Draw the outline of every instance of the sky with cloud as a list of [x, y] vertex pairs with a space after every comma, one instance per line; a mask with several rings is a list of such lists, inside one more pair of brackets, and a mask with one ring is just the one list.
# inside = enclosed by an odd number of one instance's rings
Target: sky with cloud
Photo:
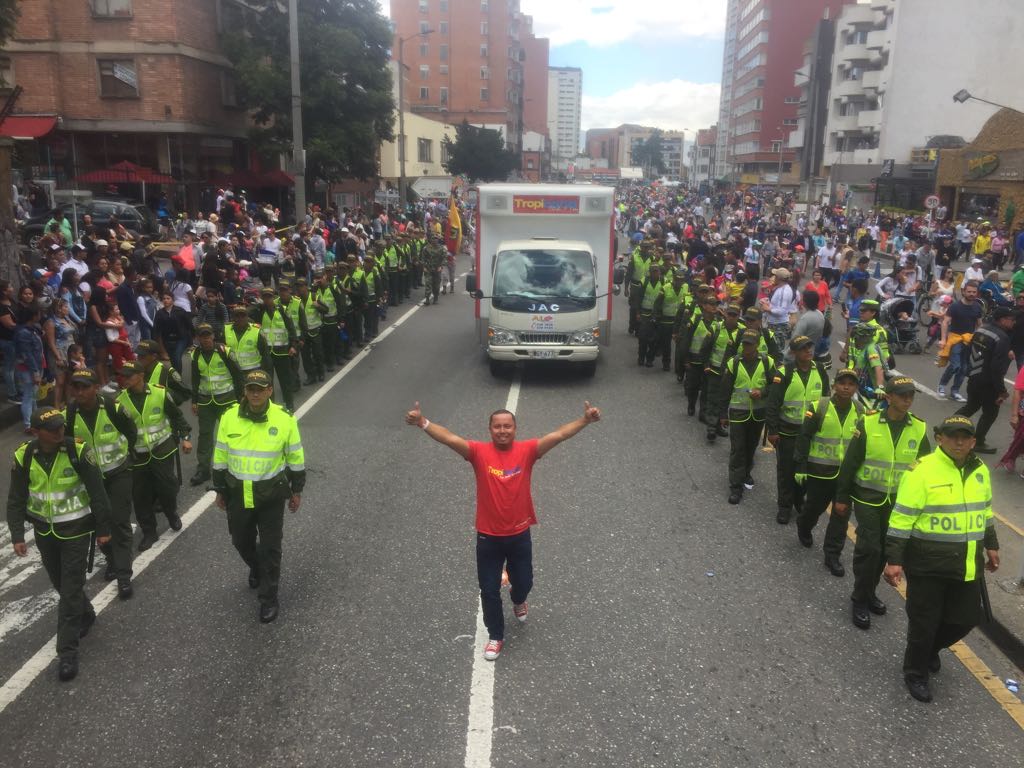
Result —
[[[717, 120], [726, 7], [726, 0], [521, 0], [521, 10], [533, 17], [535, 35], [550, 38], [550, 65], [577, 67], [583, 70], [582, 129], [612, 127], [628, 122], [671, 130], [685, 130], [690, 140], [697, 129], [708, 127]], [[382, 0], [384, 14], [388, 14], [388, 1]]]

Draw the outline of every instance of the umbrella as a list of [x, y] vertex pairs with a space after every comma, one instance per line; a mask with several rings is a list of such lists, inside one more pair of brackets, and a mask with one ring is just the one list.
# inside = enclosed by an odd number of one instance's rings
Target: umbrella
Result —
[[146, 200], [146, 184], [168, 184], [175, 183], [175, 179], [171, 176], [157, 172], [150, 168], [138, 165], [129, 161], [122, 161], [108, 168], [91, 171], [77, 177], [73, 180], [80, 183], [116, 184], [127, 183], [136, 183], [141, 184], [142, 201]]

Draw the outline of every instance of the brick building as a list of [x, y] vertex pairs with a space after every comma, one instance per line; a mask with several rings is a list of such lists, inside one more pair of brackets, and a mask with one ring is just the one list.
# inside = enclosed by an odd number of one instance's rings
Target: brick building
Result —
[[[232, 0], [61, 0], [24, 0], [15, 34], [0, 53], [0, 64], [9, 88], [18, 85], [24, 89], [2, 131], [9, 132], [28, 115], [39, 116], [30, 135], [16, 142], [15, 177], [53, 180], [58, 188], [69, 187], [76, 176], [126, 160], [172, 176], [179, 182], [169, 193], [194, 208], [206, 181], [249, 168], [246, 112], [236, 106], [232, 66], [219, 49], [219, 30], [233, 28], [246, 7]], [[120, 185], [120, 194], [139, 196], [138, 185]]]
[[465, 120], [471, 124], [499, 130], [510, 148], [521, 150], [523, 131], [547, 132], [547, 41], [533, 37], [531, 17], [521, 14], [518, 0], [391, 0], [390, 11], [395, 37], [393, 51], [396, 58], [401, 54], [405, 67], [405, 101], [410, 111], [451, 124], [458, 124]]

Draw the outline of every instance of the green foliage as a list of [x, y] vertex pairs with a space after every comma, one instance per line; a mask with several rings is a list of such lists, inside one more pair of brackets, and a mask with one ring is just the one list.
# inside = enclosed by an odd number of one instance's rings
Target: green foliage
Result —
[[[377, 0], [299, 0], [299, 39], [303, 130], [308, 176], [333, 181], [348, 177], [369, 178], [377, 174], [377, 149], [381, 141], [393, 140], [394, 109], [389, 63], [392, 35], [387, 20], [380, 15]], [[287, 4], [273, 0], [249, 0], [249, 5], [259, 10], [239, 17], [240, 23], [221, 38], [226, 52], [236, 68], [236, 90], [240, 105], [252, 110], [254, 123], [250, 136], [257, 151], [268, 153], [291, 153], [291, 98]]]
[[639, 166], [645, 169], [652, 175], [662, 175], [668, 170], [664, 161], [662, 145], [663, 136], [659, 129], [654, 129], [649, 137], [636, 147], [632, 153], [632, 162], [634, 166]]
[[0, 45], [4, 44], [13, 36], [20, 13], [18, 5], [18, 0], [0, 0]]
[[453, 142], [447, 135], [443, 142], [449, 158], [444, 165], [447, 172], [453, 175], [466, 175], [473, 181], [503, 181], [519, 166], [519, 159], [515, 153], [505, 148], [501, 134], [497, 130], [475, 127], [465, 121], [456, 127], [456, 137]]

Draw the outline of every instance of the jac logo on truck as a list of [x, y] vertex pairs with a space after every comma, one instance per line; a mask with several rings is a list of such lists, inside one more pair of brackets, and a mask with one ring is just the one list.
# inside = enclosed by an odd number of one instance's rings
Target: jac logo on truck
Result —
[[580, 198], [576, 196], [515, 195], [513, 199], [513, 213], [562, 214], [578, 214], [580, 210]]

